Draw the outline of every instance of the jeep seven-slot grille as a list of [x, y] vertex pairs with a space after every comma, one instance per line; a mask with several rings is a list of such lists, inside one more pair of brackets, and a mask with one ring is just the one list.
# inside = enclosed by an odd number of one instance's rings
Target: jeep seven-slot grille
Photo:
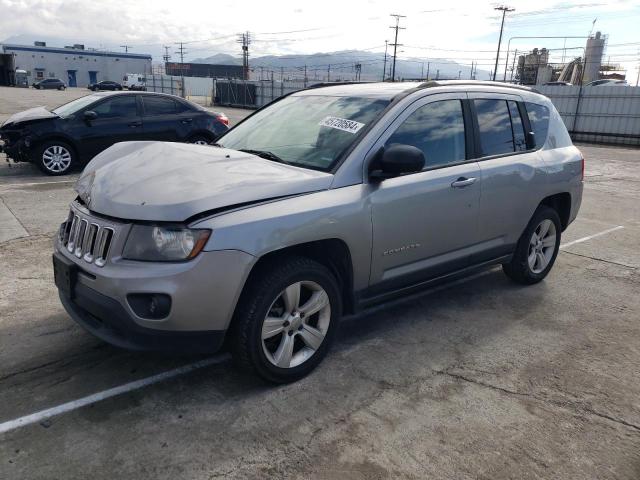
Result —
[[68, 250], [68, 252], [89, 263], [93, 263], [100, 268], [105, 265], [113, 238], [114, 232], [113, 228], [101, 225], [92, 219], [78, 214], [71, 210], [67, 219], [61, 226], [59, 234], [60, 243]]

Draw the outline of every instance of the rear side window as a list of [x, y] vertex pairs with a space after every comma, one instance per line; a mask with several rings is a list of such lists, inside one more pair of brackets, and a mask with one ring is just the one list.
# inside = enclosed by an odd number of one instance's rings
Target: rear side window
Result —
[[427, 104], [419, 108], [408, 117], [391, 136], [386, 143], [387, 147], [393, 144], [402, 144], [414, 146], [422, 150], [426, 158], [425, 168], [433, 168], [462, 161], [466, 159], [464, 120], [461, 102], [457, 100], [444, 100]]
[[508, 101], [509, 112], [510, 114], [512, 126], [514, 143], [516, 152], [522, 151], [526, 151], [527, 149], [524, 127], [517, 103], [514, 101]]
[[506, 100], [479, 99], [474, 101], [479, 129], [482, 156], [489, 156], [515, 152], [514, 141], [511, 124], [511, 118]]
[[533, 132], [534, 132], [536, 148], [541, 148], [546, 141], [549, 127], [550, 111], [546, 106], [528, 102], [525, 104], [526, 108]]
[[176, 113], [176, 103], [170, 98], [161, 97], [155, 96], [146, 96], [146, 95], [142, 97], [144, 106], [145, 115], [161, 115], [172, 114]]

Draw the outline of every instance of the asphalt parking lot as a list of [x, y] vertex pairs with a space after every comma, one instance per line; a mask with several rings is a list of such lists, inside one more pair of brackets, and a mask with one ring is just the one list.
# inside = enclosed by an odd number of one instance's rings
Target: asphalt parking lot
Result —
[[[227, 357], [176, 357], [123, 351], [100, 342], [71, 321], [59, 303], [51, 272], [51, 240], [74, 195], [72, 188], [75, 175], [50, 179], [30, 165], [9, 166], [0, 158], [0, 433], [0, 479], [134, 478], [139, 479], [287, 478], [354, 479], [412, 478], [491, 479], [640, 479], [640, 150], [581, 145], [587, 161], [584, 197], [579, 218], [564, 232], [561, 253], [548, 279], [532, 287], [515, 286], [497, 269], [344, 320], [334, 349], [314, 373], [293, 385], [275, 387], [235, 371]], [[0, 88], [0, 116], [37, 104], [46, 97], [11, 98]], [[59, 414], [29, 423], [28, 416], [47, 409]], [[74, 92], [31, 92], [27, 94], [70, 95]], [[109, 389], [125, 385], [121, 394], [110, 396]], [[73, 402], [95, 394], [87, 405]]]

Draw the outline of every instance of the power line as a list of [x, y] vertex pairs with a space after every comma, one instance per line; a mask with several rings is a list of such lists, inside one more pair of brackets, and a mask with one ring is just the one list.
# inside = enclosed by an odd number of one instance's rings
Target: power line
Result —
[[406, 18], [406, 16], [397, 14], [391, 14], [390, 16], [394, 17], [396, 20], [395, 26], [390, 26], [389, 28], [395, 29], [395, 39], [392, 45], [394, 47], [393, 52], [392, 72], [391, 79], [392, 82], [395, 82], [396, 60], [397, 52], [397, 47], [402, 45], [398, 43], [398, 30], [404, 30], [405, 28], [399, 26], [400, 18]]

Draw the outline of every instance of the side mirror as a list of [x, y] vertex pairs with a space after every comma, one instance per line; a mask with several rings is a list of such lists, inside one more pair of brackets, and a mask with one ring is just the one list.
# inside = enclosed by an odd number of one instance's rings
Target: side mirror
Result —
[[83, 115], [84, 120], [86, 121], [90, 121], [95, 120], [98, 116], [98, 114], [94, 111], [85, 111]]
[[416, 173], [422, 171], [426, 160], [423, 152], [419, 148], [409, 145], [395, 144], [386, 148], [379, 152], [378, 157], [373, 163], [373, 167], [370, 174], [370, 179], [380, 181], [405, 174]]

